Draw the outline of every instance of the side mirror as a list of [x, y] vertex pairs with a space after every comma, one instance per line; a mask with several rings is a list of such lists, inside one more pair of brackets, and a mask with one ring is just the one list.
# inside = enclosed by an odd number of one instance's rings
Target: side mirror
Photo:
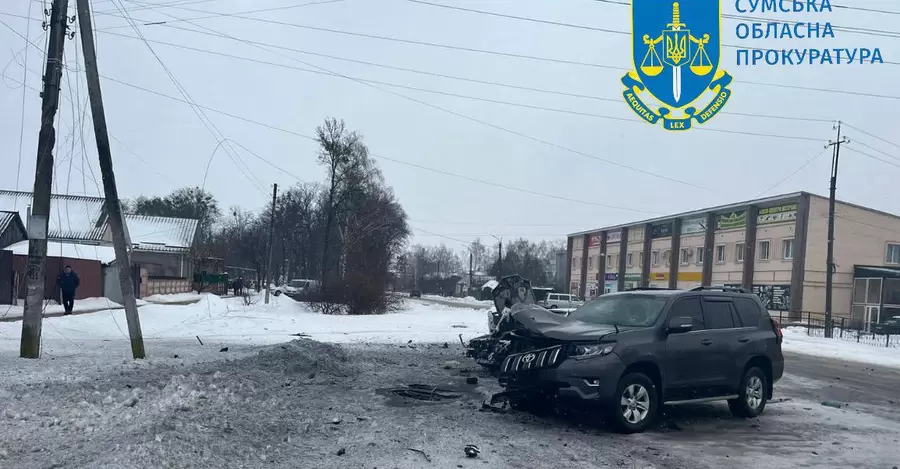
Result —
[[688, 332], [692, 330], [693, 320], [691, 317], [675, 317], [670, 320], [668, 326], [668, 331], [671, 333], [679, 333]]

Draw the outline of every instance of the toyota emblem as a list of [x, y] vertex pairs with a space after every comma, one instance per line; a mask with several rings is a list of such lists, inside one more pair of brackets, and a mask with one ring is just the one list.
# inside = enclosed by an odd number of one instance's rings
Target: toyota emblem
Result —
[[529, 353], [525, 355], [524, 355], [522, 359], [523, 362], [527, 364], [533, 362], [536, 357], [534, 353]]

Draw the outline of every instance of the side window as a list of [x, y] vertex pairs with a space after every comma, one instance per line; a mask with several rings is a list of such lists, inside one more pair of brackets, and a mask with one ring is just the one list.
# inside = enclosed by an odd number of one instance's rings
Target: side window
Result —
[[554, 301], [557, 300], [558, 296], [555, 294], [551, 294], [548, 296], [548, 300]]
[[686, 298], [678, 300], [671, 306], [668, 316], [669, 320], [676, 317], [689, 317], [693, 318], [693, 330], [702, 330], [706, 328], [704, 318], [702, 312], [699, 298], [695, 297], [693, 298]]
[[732, 309], [731, 301], [716, 301], [706, 300], [702, 302], [703, 306], [703, 313], [705, 320], [708, 329], [721, 329], [734, 328], [735, 324]]
[[760, 320], [761, 312], [759, 305], [756, 302], [749, 298], [733, 298], [733, 304], [736, 309], [741, 322], [744, 327], [753, 327], [758, 326]]

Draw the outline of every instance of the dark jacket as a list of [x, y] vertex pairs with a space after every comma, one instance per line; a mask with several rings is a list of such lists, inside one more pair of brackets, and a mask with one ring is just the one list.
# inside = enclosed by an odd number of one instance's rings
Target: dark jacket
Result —
[[64, 272], [59, 275], [57, 279], [57, 283], [63, 293], [74, 294], [76, 290], [80, 283], [78, 275], [73, 271], [70, 273], [66, 273]]

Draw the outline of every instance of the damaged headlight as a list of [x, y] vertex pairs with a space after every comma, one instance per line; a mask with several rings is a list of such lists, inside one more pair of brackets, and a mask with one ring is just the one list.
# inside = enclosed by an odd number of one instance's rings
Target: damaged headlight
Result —
[[575, 346], [572, 354], [574, 358], [579, 359], [604, 356], [613, 352], [615, 344], [581, 344]]

